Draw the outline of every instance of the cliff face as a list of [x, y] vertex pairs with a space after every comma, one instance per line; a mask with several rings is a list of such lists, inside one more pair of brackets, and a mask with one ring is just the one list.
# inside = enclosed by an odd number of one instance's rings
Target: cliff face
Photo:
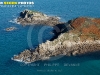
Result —
[[17, 61], [21, 60], [19, 61], [26, 62], [32, 62], [40, 60], [44, 60], [48, 59], [53, 56], [62, 55], [71, 56], [75, 56], [89, 54], [99, 51], [100, 51], [100, 19], [93, 18], [79, 17], [81, 18], [77, 18], [73, 20], [70, 20], [72, 21], [68, 24], [71, 26], [72, 30], [70, 30], [62, 34], [60, 34], [58, 38], [52, 41], [48, 41], [44, 43], [40, 44], [38, 48], [36, 48], [34, 52], [30, 50], [26, 50], [22, 52], [18, 55], [15, 55], [13, 58], [13, 60]]

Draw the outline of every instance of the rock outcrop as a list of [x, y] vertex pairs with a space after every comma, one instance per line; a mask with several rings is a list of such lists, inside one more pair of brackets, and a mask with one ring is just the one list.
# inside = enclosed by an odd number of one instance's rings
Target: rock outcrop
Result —
[[72, 56], [76, 56], [90, 54], [97, 52], [100, 52], [100, 19], [95, 18], [91, 18], [81, 17], [70, 21], [69, 24], [70, 25], [72, 29], [67, 31], [64, 33], [60, 34], [58, 38], [52, 41], [48, 41], [39, 45], [35, 50], [26, 50], [17, 55], [15, 55], [12, 59], [16, 61], [19, 61], [29, 63], [40, 60], [46, 60], [50, 58], [51, 57], [57, 56], [60, 55]]
[[16, 29], [18, 28], [14, 27], [10, 27], [3, 30], [10, 32], [9, 31], [17, 30]]
[[33, 24], [40, 25], [38, 24], [44, 25], [48, 25], [53, 26], [62, 22], [59, 21], [60, 18], [55, 16], [56, 17], [51, 16], [47, 16], [47, 15], [36, 11], [26, 10], [24, 10], [24, 11], [19, 14], [21, 15], [17, 18], [17, 22], [25, 26], [26, 25], [35, 25]]

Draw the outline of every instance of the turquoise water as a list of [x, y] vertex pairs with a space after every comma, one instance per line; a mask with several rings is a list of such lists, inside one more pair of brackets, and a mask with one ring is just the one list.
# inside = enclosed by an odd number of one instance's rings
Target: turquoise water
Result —
[[[10, 22], [8, 21], [12, 20], [18, 16], [20, 11], [24, 11], [22, 10], [27, 9], [36, 10], [45, 13], [48, 15], [53, 15], [61, 17], [62, 22], [63, 21], [67, 21], [74, 18], [81, 16], [96, 17], [100, 17], [100, 0], [83, 0], [85, 1], [81, 0], [34, 0], [35, 4], [34, 3], [34, 7], [30, 8], [31, 7], [25, 8], [1, 8], [0, 6], [0, 75], [48, 75], [46, 74], [51, 75], [100, 75], [100, 57], [96, 56], [72, 57], [62, 57], [61, 59], [57, 59], [52, 61], [46, 60], [48, 61], [40, 61], [33, 63], [29, 64], [19, 63], [11, 60], [11, 57], [15, 54], [17, 54], [25, 49], [34, 48], [40, 44], [38, 43], [46, 42], [44, 41], [51, 39], [54, 35], [50, 32], [54, 29], [52, 27], [46, 26], [47, 27], [43, 26], [44, 25], [30, 27], [30, 26], [23, 27], [20, 25]], [[3, 29], [13, 26], [14, 26], [18, 28], [17, 30], [10, 32], [3, 31], [5, 30]], [[26, 1], [31, 1], [29, 0], [23, 0]], [[15, 1], [19, 1], [21, 0], [17, 0]], [[11, 0], [7, 0], [9, 1]], [[40, 35], [41, 34], [43, 35]]]

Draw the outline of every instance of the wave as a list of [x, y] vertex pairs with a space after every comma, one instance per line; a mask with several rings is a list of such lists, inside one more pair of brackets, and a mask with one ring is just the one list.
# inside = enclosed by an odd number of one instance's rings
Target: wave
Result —
[[14, 19], [9, 21], [9, 22], [19, 24], [21, 23], [17, 22], [17, 18]]

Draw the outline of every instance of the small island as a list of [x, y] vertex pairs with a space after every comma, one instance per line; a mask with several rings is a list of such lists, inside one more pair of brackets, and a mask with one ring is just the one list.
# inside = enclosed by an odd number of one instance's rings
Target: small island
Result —
[[[78, 56], [92, 54], [96, 52], [100, 52], [100, 19], [98, 18], [81, 17], [68, 21], [68, 25], [73, 29], [71, 29], [59, 35], [58, 38], [51, 41], [46, 40], [48, 41], [46, 42], [41, 44], [34, 50], [29, 50], [27, 49], [20, 53], [21, 54], [16, 55], [15, 54], [13, 58], [12, 59], [12, 60], [17, 61], [28, 63], [29, 63], [41, 60], [46, 60], [51, 58], [49, 57], [54, 57], [59, 55], [72, 56]], [[66, 28], [67, 30], [67, 27]]]
[[49, 16], [40, 12], [36, 11], [34, 11], [26, 9], [27, 10], [25, 10], [21, 12], [20, 11], [20, 16], [17, 18], [17, 22], [24, 26], [27, 25], [41, 25], [39, 24], [44, 25], [48, 25], [53, 26], [61, 23], [60, 20], [60, 18], [55, 16]]
[[18, 29], [15, 27], [10, 27], [5, 29], [4, 30], [8, 32], [11, 31]]

